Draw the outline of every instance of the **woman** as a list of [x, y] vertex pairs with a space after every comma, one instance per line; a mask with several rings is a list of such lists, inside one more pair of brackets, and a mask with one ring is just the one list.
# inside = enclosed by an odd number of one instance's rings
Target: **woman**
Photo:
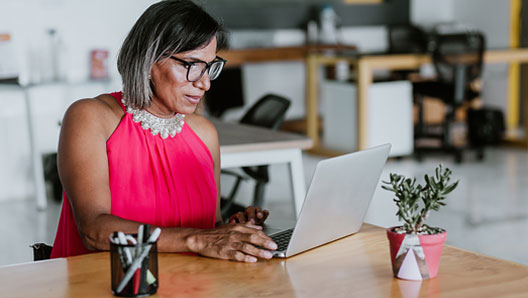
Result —
[[95, 98], [79, 100], [70, 106], [65, 115], [60, 137], [58, 158], [59, 172], [65, 192], [58, 230], [51, 257], [71, 256], [109, 248], [108, 237], [114, 230], [133, 234], [142, 222], [163, 228], [158, 244], [158, 250], [169, 252], [190, 252], [210, 257], [255, 263], [258, 258], [271, 258], [270, 250], [276, 249], [276, 244], [263, 233], [260, 225], [266, 218], [269, 212], [249, 207], [244, 214], [235, 214], [228, 224], [222, 224], [219, 205], [220, 154], [216, 130], [210, 122], [193, 112], [226, 61], [216, 55], [217, 47], [224, 41], [224, 31], [220, 24], [199, 7], [189, 0], [159, 2], [149, 7], [137, 21], [124, 42], [118, 58], [118, 68], [123, 80], [123, 92], [99, 95]]

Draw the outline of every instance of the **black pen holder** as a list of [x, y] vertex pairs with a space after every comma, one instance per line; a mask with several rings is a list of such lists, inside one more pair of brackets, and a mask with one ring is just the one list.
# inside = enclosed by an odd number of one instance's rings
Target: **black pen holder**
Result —
[[111, 283], [113, 295], [123, 297], [144, 297], [156, 293], [159, 285], [158, 272], [157, 243], [145, 243], [136, 245], [128, 244], [126, 245], [110, 242], [111, 274]]

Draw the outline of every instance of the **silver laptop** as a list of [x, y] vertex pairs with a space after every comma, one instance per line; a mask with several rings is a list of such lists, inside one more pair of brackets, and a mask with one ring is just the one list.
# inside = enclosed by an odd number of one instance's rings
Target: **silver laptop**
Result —
[[346, 236], [359, 232], [388, 156], [391, 147], [390, 143], [368, 149], [320, 161], [317, 165], [304, 202], [297, 221], [294, 228], [282, 230], [274, 230], [267, 227], [263, 230], [280, 246], [273, 253], [274, 257], [286, 258]]

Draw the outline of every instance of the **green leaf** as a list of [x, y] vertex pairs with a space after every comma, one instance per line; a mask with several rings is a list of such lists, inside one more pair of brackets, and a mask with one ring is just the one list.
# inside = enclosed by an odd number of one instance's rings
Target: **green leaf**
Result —
[[394, 188], [382, 185], [382, 187], [381, 185], [382, 189], [388, 190], [389, 191], [396, 192], [396, 190]]
[[426, 174], [424, 175], [424, 179], [426, 183], [426, 184], [430, 184], [429, 180], [430, 180], [428, 175]]
[[432, 178], [431, 180], [430, 178], [428, 185], [431, 187], [429, 188], [436, 189], [438, 188], [438, 184], [436, 183], [434, 178]]
[[443, 193], [444, 195], [448, 194], [454, 190], [458, 185], [458, 182], [460, 181], [456, 181], [456, 182], [450, 185], [445, 189]]

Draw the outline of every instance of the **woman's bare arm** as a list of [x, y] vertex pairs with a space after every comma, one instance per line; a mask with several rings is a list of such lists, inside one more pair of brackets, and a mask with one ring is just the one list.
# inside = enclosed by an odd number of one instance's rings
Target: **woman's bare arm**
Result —
[[186, 118], [187, 123], [200, 138], [205, 144], [208, 148], [211, 154], [213, 161], [214, 173], [214, 177], [217, 190], [217, 196], [216, 213], [216, 217], [215, 221], [217, 226], [223, 224], [223, 221], [220, 209], [220, 195], [221, 191], [220, 182], [220, 172], [221, 168], [220, 159], [220, 149], [217, 131], [213, 124], [205, 118], [196, 114], [190, 115]]

